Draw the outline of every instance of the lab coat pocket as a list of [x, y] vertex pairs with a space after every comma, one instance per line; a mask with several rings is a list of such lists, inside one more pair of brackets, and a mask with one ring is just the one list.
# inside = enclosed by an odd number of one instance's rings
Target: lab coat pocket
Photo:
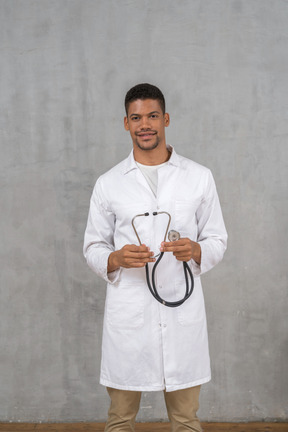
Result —
[[108, 284], [106, 302], [106, 315], [108, 323], [113, 327], [119, 329], [133, 329], [141, 327], [144, 325], [144, 292], [145, 286], [134, 284], [120, 284], [112, 285]]
[[[196, 277], [194, 283], [195, 283], [193, 292], [191, 295], [182, 305], [177, 308], [177, 313], [178, 323], [184, 326], [190, 325], [199, 322], [205, 318], [205, 312], [204, 299], [202, 289], [198, 282]], [[175, 287], [177, 296], [180, 297], [182, 292], [183, 297], [183, 284], [179, 284], [177, 283]]]
[[196, 212], [200, 204], [200, 199], [196, 199], [187, 201], [177, 200], [175, 202], [175, 219], [176, 225], [175, 229], [180, 232], [181, 237], [189, 237], [190, 239], [196, 241], [197, 235]]

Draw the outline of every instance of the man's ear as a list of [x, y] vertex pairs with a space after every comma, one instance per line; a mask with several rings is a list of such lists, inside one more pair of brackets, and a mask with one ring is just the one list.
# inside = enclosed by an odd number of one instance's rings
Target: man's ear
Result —
[[129, 125], [127, 116], [125, 116], [124, 119], [124, 127], [126, 131], [129, 131]]
[[170, 117], [168, 113], [165, 113], [164, 116], [164, 121], [165, 127], [168, 127], [170, 123]]

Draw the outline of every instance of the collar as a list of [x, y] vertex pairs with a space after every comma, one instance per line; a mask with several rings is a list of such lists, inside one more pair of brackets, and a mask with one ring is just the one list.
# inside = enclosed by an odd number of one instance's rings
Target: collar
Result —
[[[128, 157], [125, 162], [123, 170], [123, 174], [126, 174], [131, 171], [138, 168], [136, 162], [134, 158], [133, 149], [132, 149]], [[169, 166], [170, 165], [178, 167], [180, 166], [180, 162], [179, 157], [175, 150], [172, 146], [168, 145], [167, 144], [167, 148], [171, 153], [170, 159], [167, 161]]]

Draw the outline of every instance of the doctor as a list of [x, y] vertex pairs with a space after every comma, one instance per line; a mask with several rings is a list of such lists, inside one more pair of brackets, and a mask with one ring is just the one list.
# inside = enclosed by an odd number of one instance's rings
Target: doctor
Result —
[[[165, 130], [170, 121], [162, 92], [155, 86], [148, 84], [139, 84], [129, 90], [126, 96], [124, 126], [132, 137], [133, 149], [128, 157], [98, 179], [92, 195], [84, 243], [84, 254], [90, 268], [107, 282], [107, 289], [103, 329], [102, 356], [100, 383], [106, 386], [111, 400], [105, 431], [133, 431], [142, 391], [163, 391], [172, 432], [202, 431], [196, 412], [198, 411], [200, 386], [211, 379], [205, 308], [200, 275], [214, 267], [222, 258], [226, 248], [227, 235], [213, 178], [210, 170], [177, 154], [173, 148], [165, 143]], [[185, 303], [175, 308], [166, 307], [155, 300], [148, 289], [145, 274], [146, 262], [152, 269], [157, 253], [165, 252], [156, 272], [157, 289], [162, 298], [172, 301], [182, 299], [185, 291], [185, 279], [183, 269], [183, 261], [187, 262], [194, 275], [194, 291]], [[182, 238], [174, 242], [163, 241], [167, 224], [167, 216], [163, 214], [135, 219], [141, 243], [140, 247], [130, 221], [135, 215], [147, 212], [151, 215], [156, 211], [165, 211], [171, 213], [171, 228], [179, 232]]]

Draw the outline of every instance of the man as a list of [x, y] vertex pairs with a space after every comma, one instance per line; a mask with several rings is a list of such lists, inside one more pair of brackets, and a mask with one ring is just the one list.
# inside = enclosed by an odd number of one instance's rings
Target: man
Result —
[[[98, 179], [92, 195], [84, 244], [84, 252], [88, 265], [101, 277], [107, 281], [107, 292], [104, 318], [101, 373], [100, 383], [106, 386], [111, 400], [111, 404], [105, 431], [134, 431], [134, 425], [140, 402], [141, 392], [163, 390], [172, 432], [202, 431], [196, 413], [198, 409], [200, 385], [210, 380], [210, 367], [205, 310], [200, 275], [214, 267], [222, 258], [226, 247], [227, 235], [213, 178], [208, 169], [177, 154], [172, 147], [166, 145], [165, 130], [171, 120], [165, 110], [165, 100], [161, 90], [149, 84], [139, 84], [128, 91], [125, 100], [126, 115], [124, 119], [125, 129], [130, 132], [134, 148], [128, 157]], [[176, 301], [184, 297], [186, 284], [182, 262], [187, 262], [194, 276], [194, 289], [192, 294], [180, 307], [168, 307], [155, 300], [147, 287], [145, 269], [147, 262], [151, 273], [156, 257], [161, 252], [165, 253], [155, 272], [155, 285], [160, 296], [167, 301]], [[172, 242], [164, 241], [168, 220], [167, 214], [160, 211], [171, 214], [171, 227], [180, 233], [180, 239]], [[135, 232], [131, 223], [133, 217], [149, 212], [147, 217], [134, 218]], [[160, 212], [156, 217], [151, 215], [156, 211]]]

